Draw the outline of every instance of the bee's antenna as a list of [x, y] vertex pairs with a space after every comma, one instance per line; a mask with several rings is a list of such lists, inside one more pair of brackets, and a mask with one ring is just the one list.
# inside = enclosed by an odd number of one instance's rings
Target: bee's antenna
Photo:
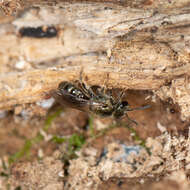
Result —
[[145, 106], [133, 108], [128, 108], [127, 111], [141, 110], [142, 110], [152, 107], [149, 105], [147, 105]]
[[[141, 110], [142, 110], [152, 107], [149, 105], [144, 106], [135, 108], [128, 108], [127, 111]], [[133, 122], [134, 124], [138, 125], [138, 123], [134, 120], [133, 120], [130, 118], [129, 117], [126, 113], [126, 115], [129, 121]]]

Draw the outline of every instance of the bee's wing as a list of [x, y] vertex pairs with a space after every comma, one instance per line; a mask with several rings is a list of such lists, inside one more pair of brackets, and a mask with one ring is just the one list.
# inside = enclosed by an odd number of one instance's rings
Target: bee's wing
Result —
[[66, 92], [62, 93], [59, 91], [53, 91], [51, 94], [61, 105], [70, 107], [76, 109], [80, 110], [81, 111], [88, 111], [89, 109], [89, 100], [87, 99], [82, 99], [77, 97], [70, 94], [65, 91]]

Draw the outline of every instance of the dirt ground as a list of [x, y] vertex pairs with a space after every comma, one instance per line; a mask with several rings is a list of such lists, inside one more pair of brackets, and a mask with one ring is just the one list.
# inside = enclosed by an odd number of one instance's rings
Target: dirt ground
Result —
[[[130, 117], [138, 122], [138, 127], [125, 119], [120, 123], [112, 125], [113, 121], [109, 118], [98, 118], [79, 111], [67, 108], [63, 109], [56, 115], [60, 109], [57, 104], [48, 109], [39, 106], [42, 104], [32, 104], [17, 108], [8, 112], [1, 112], [0, 129], [0, 145], [1, 149], [0, 154], [1, 161], [0, 172], [0, 189], [19, 190], [39, 189], [48, 190], [53, 189], [57, 190], [78, 189], [92, 190], [101, 189], [132, 189], [136, 190], [141, 189], [181, 189], [185, 190], [190, 188], [189, 176], [190, 162], [190, 151], [189, 123], [181, 121], [180, 117], [180, 113], [177, 106], [173, 105], [171, 101], [163, 102], [147, 91], [127, 91], [127, 99], [132, 107], [149, 104], [152, 107], [141, 111], [136, 111], [129, 113]], [[70, 141], [55, 141], [51, 140], [55, 137], [67, 137]], [[74, 142], [70, 142], [74, 133], [77, 137]], [[84, 141], [78, 139], [80, 135], [84, 137]]]

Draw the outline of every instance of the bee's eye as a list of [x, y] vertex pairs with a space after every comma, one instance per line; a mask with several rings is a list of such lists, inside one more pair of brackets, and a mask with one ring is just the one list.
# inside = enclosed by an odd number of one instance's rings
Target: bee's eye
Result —
[[121, 104], [122, 107], [128, 106], [129, 105], [127, 101], [122, 101]]

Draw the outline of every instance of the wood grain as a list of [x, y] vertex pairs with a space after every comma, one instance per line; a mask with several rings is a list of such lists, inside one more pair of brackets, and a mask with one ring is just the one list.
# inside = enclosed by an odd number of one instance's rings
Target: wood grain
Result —
[[[15, 105], [19, 104], [30, 103], [43, 99], [45, 94], [49, 91], [56, 88], [59, 83], [64, 80], [73, 81], [78, 80], [80, 71], [83, 70], [83, 81], [90, 85], [102, 85], [106, 84], [108, 88], [119, 88], [145, 90], [150, 90], [157, 94], [162, 99], [172, 98], [172, 100], [180, 106], [183, 120], [190, 117], [189, 89], [189, 82], [188, 78], [190, 71], [189, 57], [190, 47], [190, 8], [187, 6], [189, 2], [181, 1], [181, 4], [165, 4], [167, 8], [163, 9], [159, 9], [157, 3], [148, 4], [144, 2], [139, 2], [138, 6], [133, 4], [124, 4], [113, 2], [83, 2], [76, 1], [72, 2], [59, 2], [46, 4], [42, 1], [35, 1], [27, 8], [29, 0], [25, 4], [23, 2], [18, 9], [19, 13], [14, 16], [4, 17], [0, 17], [1, 26], [0, 29], [0, 109], [8, 109]], [[30, 36], [22, 36], [19, 31], [24, 28], [34, 28], [41, 27], [45, 32], [48, 26], [54, 27], [57, 31], [57, 35], [54, 37], [39, 38]]]

